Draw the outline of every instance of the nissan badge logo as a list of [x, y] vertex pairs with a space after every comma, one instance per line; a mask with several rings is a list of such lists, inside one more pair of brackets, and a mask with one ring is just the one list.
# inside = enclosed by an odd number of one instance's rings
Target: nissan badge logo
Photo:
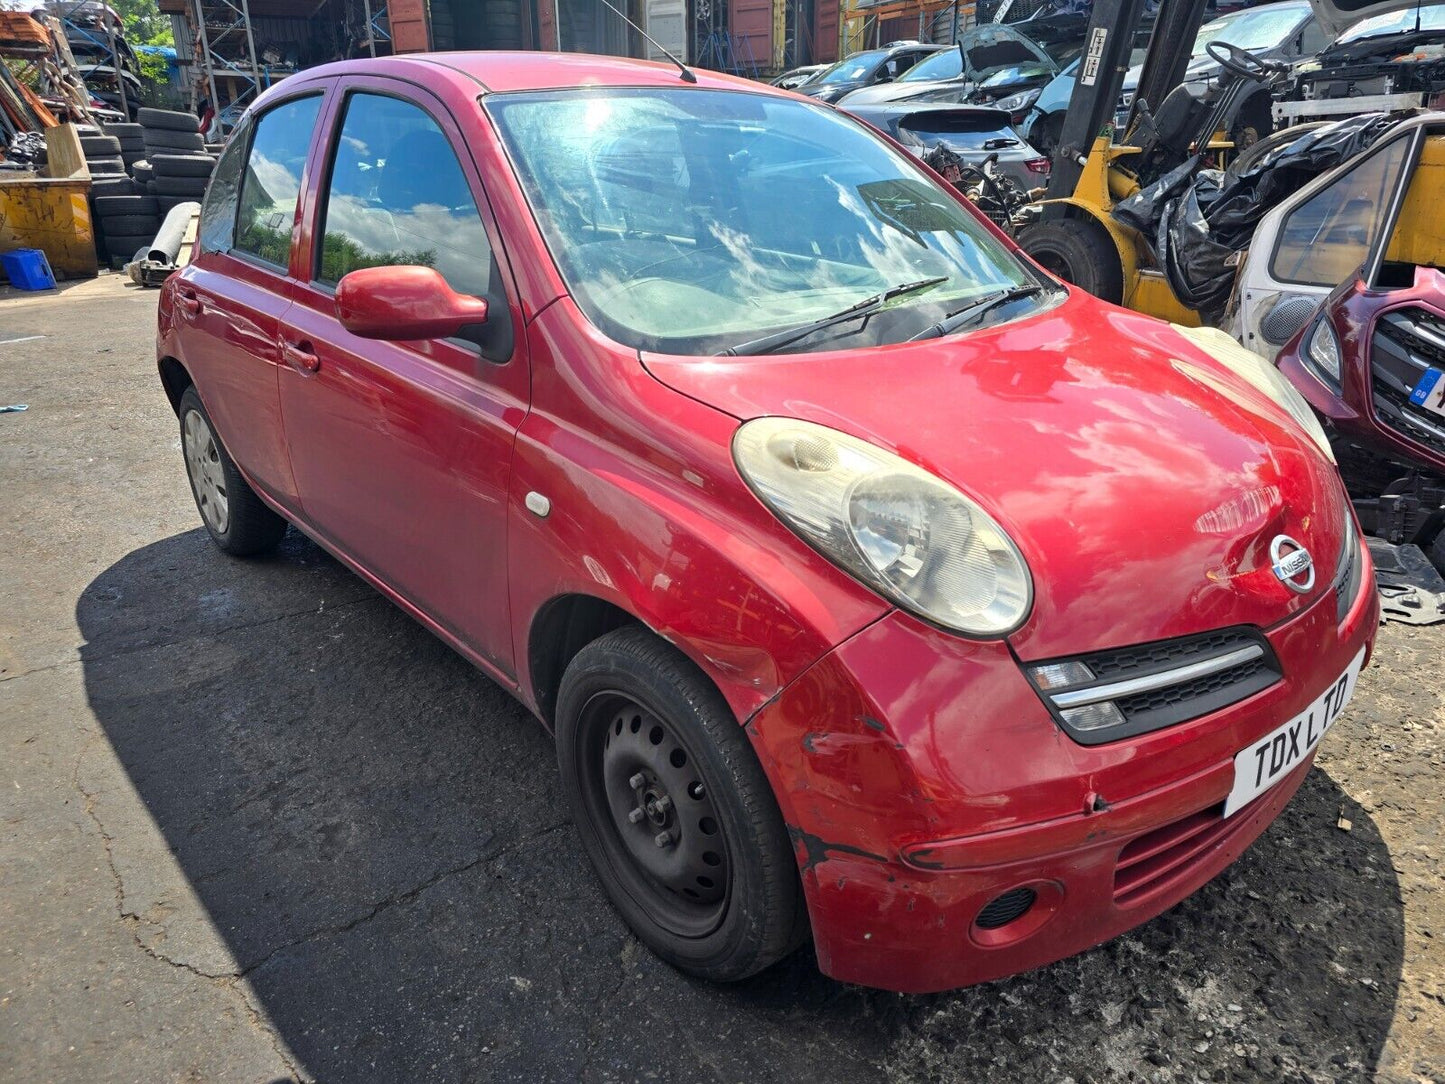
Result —
[[1286, 586], [1297, 593], [1307, 593], [1315, 584], [1315, 572], [1312, 557], [1304, 546], [1289, 536], [1281, 534], [1274, 537], [1270, 545], [1270, 554], [1274, 575]]

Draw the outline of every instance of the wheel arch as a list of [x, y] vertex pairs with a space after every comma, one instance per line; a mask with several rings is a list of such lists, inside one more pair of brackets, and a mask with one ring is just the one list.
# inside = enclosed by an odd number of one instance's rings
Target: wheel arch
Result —
[[194, 381], [184, 364], [174, 357], [167, 355], [158, 360], [158, 371], [165, 393], [173, 411], [178, 415], [180, 400], [186, 389], [194, 385]]
[[613, 602], [594, 595], [573, 592], [554, 596], [538, 607], [529, 625], [526, 660], [527, 673], [536, 710], [549, 728], [554, 726], [557, 697], [563, 675], [568, 665], [581, 649], [602, 636], [619, 628], [635, 624], [657, 634], [636, 615]]

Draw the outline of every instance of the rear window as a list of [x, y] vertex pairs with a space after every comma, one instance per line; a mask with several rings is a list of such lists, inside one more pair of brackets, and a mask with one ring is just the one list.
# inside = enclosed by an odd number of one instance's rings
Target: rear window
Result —
[[955, 113], [942, 112], [935, 114], [920, 112], [902, 118], [899, 122], [900, 136], [909, 137], [902, 141], [909, 144], [916, 141], [930, 146], [942, 140], [952, 147], [985, 150], [1001, 150], [1021, 145], [1023, 141], [1012, 128], [1006, 117], [990, 118], [961, 112]]

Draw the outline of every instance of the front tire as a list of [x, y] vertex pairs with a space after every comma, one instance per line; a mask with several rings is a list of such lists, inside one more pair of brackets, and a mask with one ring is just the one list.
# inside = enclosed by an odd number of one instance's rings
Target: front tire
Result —
[[645, 629], [627, 626], [584, 646], [565, 670], [558, 698], [556, 737], [562, 781], [582, 843], [609, 897], [637, 936], [657, 954], [681, 970], [714, 981], [737, 981], [763, 970], [795, 949], [807, 933], [796, 863], [773, 792], [742, 730], [723, 698], [692, 662]]
[[264, 504], [242, 477], [215, 431], [194, 386], [187, 388], [181, 398], [178, 411], [182, 448], [192, 492], [206, 529], [219, 549], [236, 556], [248, 556], [270, 551], [278, 545], [286, 530], [287, 522]]

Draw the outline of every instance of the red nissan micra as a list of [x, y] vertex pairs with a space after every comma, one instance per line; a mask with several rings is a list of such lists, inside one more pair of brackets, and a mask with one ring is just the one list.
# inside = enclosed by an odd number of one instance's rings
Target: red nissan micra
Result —
[[710, 73], [594, 56], [494, 53], [404, 57], [320, 67], [289, 78], [256, 101], [221, 157], [203, 208], [199, 255], [164, 286], [159, 313], [159, 374], [180, 421], [185, 461], [204, 525], [227, 553], [260, 553], [294, 523], [522, 700], [552, 729], [573, 819], [605, 889], [637, 936], [678, 967], [719, 980], [755, 974], [811, 936], [823, 971], [840, 979], [911, 992], [955, 987], [1031, 968], [1090, 947], [1166, 909], [1216, 875], [1268, 825], [1297, 788], [1368, 658], [1377, 616], [1370, 563], [1314, 416], [1270, 366], [1217, 333], [1184, 330], [1109, 306], [1048, 278], [921, 164], [855, 120], [791, 94]]

